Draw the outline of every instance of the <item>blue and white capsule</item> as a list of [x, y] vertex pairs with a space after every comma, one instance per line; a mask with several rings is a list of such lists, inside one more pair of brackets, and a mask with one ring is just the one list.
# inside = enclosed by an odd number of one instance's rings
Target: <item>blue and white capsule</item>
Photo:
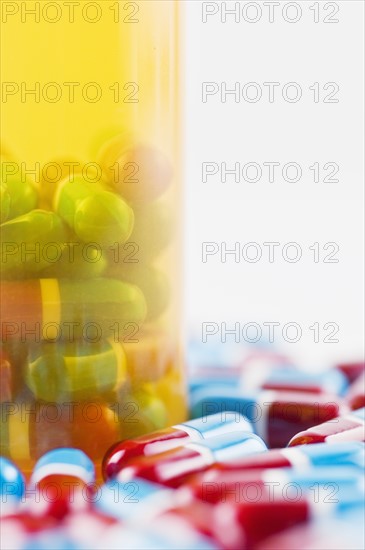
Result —
[[69, 477], [75, 477], [86, 485], [95, 482], [95, 468], [91, 459], [81, 450], [72, 448], [59, 448], [45, 453], [37, 462], [34, 468], [31, 478], [31, 483], [35, 485], [41, 482], [50, 476]]
[[1, 503], [0, 510], [2, 515], [14, 512], [20, 504], [24, 496], [25, 490], [25, 480], [23, 475], [17, 466], [11, 461], [4, 457], [0, 457], [0, 483]]

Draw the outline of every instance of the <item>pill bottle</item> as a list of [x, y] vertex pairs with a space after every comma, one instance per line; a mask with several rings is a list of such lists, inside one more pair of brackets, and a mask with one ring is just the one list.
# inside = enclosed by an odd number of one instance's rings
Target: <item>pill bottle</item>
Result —
[[1, 224], [1, 384], [1, 453], [28, 469], [43, 453], [59, 447], [81, 448], [97, 463], [112, 443], [183, 421], [186, 417], [185, 387], [180, 341], [181, 262], [180, 229], [181, 181], [180, 148], [180, 48], [181, 2], [173, 0], [46, 2], [2, 2], [2, 33]]

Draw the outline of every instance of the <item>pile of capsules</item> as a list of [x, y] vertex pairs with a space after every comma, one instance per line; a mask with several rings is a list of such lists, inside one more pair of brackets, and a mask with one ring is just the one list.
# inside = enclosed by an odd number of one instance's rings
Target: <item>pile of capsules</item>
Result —
[[[22, 175], [19, 164], [4, 156], [2, 168], [1, 195], [1, 403], [12, 410], [3, 421], [3, 451], [13, 459], [36, 460], [47, 450], [60, 445], [79, 446], [94, 458], [102, 458], [106, 446], [126, 434], [120, 428], [132, 429], [134, 425], [123, 420], [134, 415], [141, 433], [171, 424], [163, 394], [165, 386], [178, 385], [178, 381], [168, 382], [167, 375], [178, 376], [177, 345], [171, 341], [164, 313], [170, 308], [169, 281], [159, 262], [171, 240], [171, 217], [168, 204], [174, 173], [169, 159], [157, 149], [142, 144], [123, 134], [112, 139], [100, 149], [96, 165], [101, 167], [101, 181], [90, 182], [92, 174], [77, 173], [81, 163], [63, 159], [49, 163], [49, 180], [37, 184]], [[16, 418], [23, 404], [33, 409], [36, 414], [28, 416], [28, 424]], [[97, 422], [93, 424], [95, 433], [89, 437], [88, 405]], [[54, 431], [53, 417], [61, 414], [62, 431]], [[69, 421], [70, 413], [65, 403], [72, 403], [75, 420]], [[121, 404], [119, 422], [115, 421], [115, 404]], [[184, 392], [180, 384], [181, 402]]]
[[364, 548], [364, 526], [365, 506], [364, 475], [365, 363], [343, 364], [321, 373], [305, 372], [269, 353], [257, 353], [246, 357], [239, 367], [220, 367], [209, 361], [195, 369], [190, 380], [190, 400], [192, 420], [142, 436], [117, 442], [105, 454], [102, 467], [104, 484], [97, 484], [93, 462], [80, 449], [58, 448], [43, 455], [36, 464], [27, 484], [17, 466], [6, 458], [1, 459], [2, 530], [1, 547], [11, 550], [80, 550], [122, 549], [211, 550], [355, 550]]

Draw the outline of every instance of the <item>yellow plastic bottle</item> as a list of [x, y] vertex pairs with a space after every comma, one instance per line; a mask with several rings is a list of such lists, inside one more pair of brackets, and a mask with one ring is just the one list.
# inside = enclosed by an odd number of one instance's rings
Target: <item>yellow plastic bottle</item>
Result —
[[185, 393], [180, 344], [180, 298], [181, 294], [180, 197], [179, 2], [174, 0], [108, 1], [57, 1], [1, 1], [2, 40], [1, 149], [1, 194], [4, 199], [1, 214], [1, 318], [2, 331], [1, 354], [1, 452], [28, 469], [44, 452], [59, 446], [78, 446], [98, 462], [111, 444], [118, 440], [182, 421], [186, 416]]

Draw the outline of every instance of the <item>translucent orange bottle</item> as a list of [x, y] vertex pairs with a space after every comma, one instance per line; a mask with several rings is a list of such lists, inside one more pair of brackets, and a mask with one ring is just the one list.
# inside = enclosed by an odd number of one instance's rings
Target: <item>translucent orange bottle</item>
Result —
[[180, 244], [180, 197], [179, 2], [174, 0], [80, 2], [2, 2], [1, 193], [1, 313], [2, 453], [28, 468], [45, 452], [56, 447], [79, 447], [97, 462], [113, 442], [182, 421], [186, 413], [180, 342], [181, 249]]

